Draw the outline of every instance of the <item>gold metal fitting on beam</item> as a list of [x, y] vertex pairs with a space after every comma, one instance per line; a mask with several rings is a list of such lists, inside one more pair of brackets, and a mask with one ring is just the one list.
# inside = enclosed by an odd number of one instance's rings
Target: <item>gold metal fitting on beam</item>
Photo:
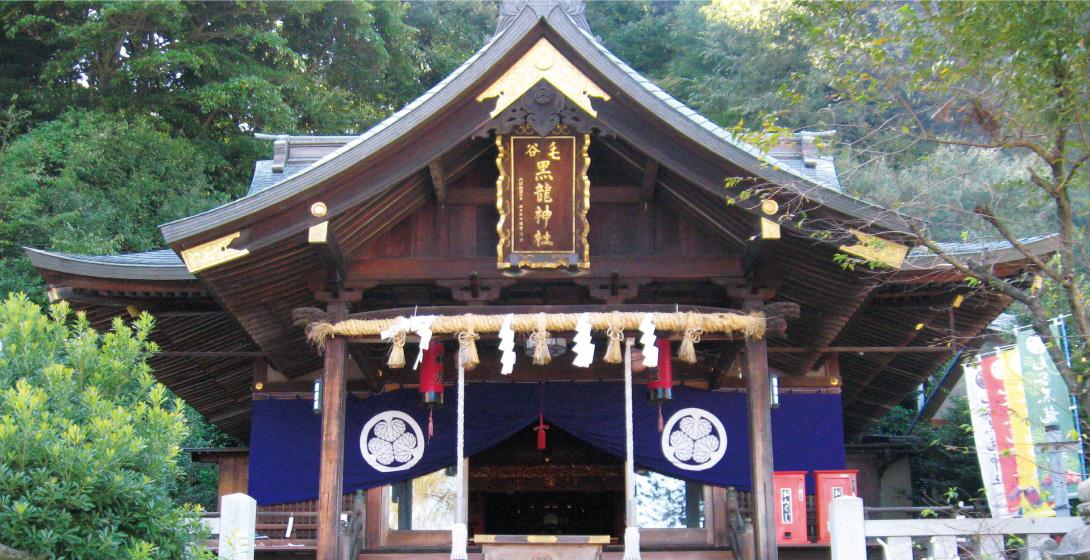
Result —
[[189, 272], [195, 273], [244, 256], [249, 253], [248, 249], [233, 249], [228, 246], [241, 236], [241, 232], [235, 232], [219, 238], [182, 250], [180, 254]]
[[327, 215], [328, 211], [327, 205], [323, 202], [319, 201], [312, 204], [310, 209], [311, 215], [318, 218], [322, 218]]

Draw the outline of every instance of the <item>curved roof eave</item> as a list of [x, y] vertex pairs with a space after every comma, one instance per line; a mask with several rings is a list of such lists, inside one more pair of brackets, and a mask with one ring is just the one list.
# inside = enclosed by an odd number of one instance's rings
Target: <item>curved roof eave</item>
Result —
[[[1057, 232], [1019, 239], [1020, 249], [1008, 241], [938, 243], [939, 247], [950, 257], [962, 260], [974, 257], [990, 265], [1013, 263], [1029, 260], [1023, 249], [1036, 257], [1044, 256], [1058, 251], [1060, 247], [1060, 236]], [[953, 268], [947, 261], [924, 246], [913, 248], [906, 259], [903, 271], [908, 272], [928, 271]]]
[[35, 268], [72, 275], [123, 280], [158, 281], [192, 281], [197, 280], [187, 269], [179, 257], [171, 250], [164, 250], [118, 255], [99, 256], [77, 255], [24, 247], [25, 253]]
[[493, 37], [476, 53], [446, 78], [427, 92], [357, 138], [315, 162], [308, 168], [274, 186], [196, 215], [164, 224], [160, 228], [167, 242], [173, 244], [223, 226], [268, 207], [282, 203], [365, 159], [386, 145], [410, 133], [430, 115], [461, 94], [483, 76], [541, 21], [550, 27], [593, 67], [648, 111], [657, 115], [680, 134], [692, 138], [716, 155], [758, 177], [795, 190], [801, 195], [858, 221], [888, 231], [905, 231], [914, 220], [839, 192], [793, 169], [758, 149], [735, 138], [731, 134], [670, 96], [612, 54], [584, 30], [579, 28], [562, 9], [555, 9], [546, 17], [539, 17], [531, 10], [524, 10], [511, 25]]
[[315, 162], [307, 169], [270, 188], [195, 215], [161, 225], [160, 229], [169, 245], [229, 223], [236, 219], [285, 201], [303, 192], [312, 186], [345, 170], [371, 155], [387, 144], [410, 133], [426, 119], [418, 117], [429, 115], [440, 109], [483, 76], [534, 27], [538, 18], [526, 11], [505, 31], [493, 37], [479, 50], [443, 80], [416, 99], [360, 136]]

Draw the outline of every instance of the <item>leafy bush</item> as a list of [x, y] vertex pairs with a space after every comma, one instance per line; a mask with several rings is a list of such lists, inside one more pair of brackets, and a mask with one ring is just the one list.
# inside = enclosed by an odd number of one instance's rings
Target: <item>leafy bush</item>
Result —
[[208, 556], [197, 544], [199, 526], [193, 511], [176, 505], [169, 494], [179, 475], [177, 461], [187, 430], [181, 401], [169, 398], [167, 390], [155, 381], [145, 360], [157, 347], [147, 339], [154, 322], [146, 313], [129, 325], [117, 318], [110, 333], [96, 333], [81, 315], [72, 320], [66, 305], [55, 306], [48, 317], [23, 295], [10, 295], [0, 306], [0, 543], [37, 556], [76, 559], [124, 558], [135, 559], [175, 559]]
[[940, 422], [933, 424], [929, 422], [915, 422], [916, 413], [902, 406], [894, 407], [876, 426], [874, 433], [889, 435], [909, 435], [917, 437], [910, 455], [913, 487], [911, 497], [916, 505], [925, 506], [954, 504], [958, 502], [969, 502], [981, 509], [988, 508], [976, 455], [971, 422], [971, 413], [965, 397], [953, 397], [949, 408], [941, 414]]

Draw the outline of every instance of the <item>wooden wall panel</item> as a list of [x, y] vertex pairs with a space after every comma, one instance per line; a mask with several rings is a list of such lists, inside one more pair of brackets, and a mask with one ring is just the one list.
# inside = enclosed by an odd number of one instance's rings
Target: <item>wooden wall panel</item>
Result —
[[635, 255], [641, 252], [638, 221], [644, 217], [639, 204], [592, 204], [588, 216], [590, 224], [590, 239], [591, 255]]

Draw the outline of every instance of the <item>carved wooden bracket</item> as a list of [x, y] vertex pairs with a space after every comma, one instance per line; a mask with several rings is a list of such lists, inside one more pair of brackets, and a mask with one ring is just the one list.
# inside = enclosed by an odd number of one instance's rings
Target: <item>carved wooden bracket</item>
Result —
[[516, 282], [512, 279], [493, 279], [481, 280], [475, 275], [466, 280], [438, 280], [436, 284], [451, 289], [452, 300], [469, 305], [475, 305], [498, 301], [502, 294], [502, 289]]
[[573, 103], [559, 90], [548, 81], [543, 79], [533, 86], [521, 97], [496, 116], [493, 120], [478, 130], [475, 137], [488, 137], [489, 130], [494, 130], [498, 134], [512, 134], [545, 136], [551, 134], [574, 134], [595, 133], [606, 136], [615, 136], [603, 124]]
[[586, 287], [590, 296], [609, 305], [620, 304], [638, 297], [640, 287], [650, 283], [650, 279], [642, 278], [629, 278], [621, 279], [617, 273], [613, 273], [608, 279], [576, 279], [576, 283]]

